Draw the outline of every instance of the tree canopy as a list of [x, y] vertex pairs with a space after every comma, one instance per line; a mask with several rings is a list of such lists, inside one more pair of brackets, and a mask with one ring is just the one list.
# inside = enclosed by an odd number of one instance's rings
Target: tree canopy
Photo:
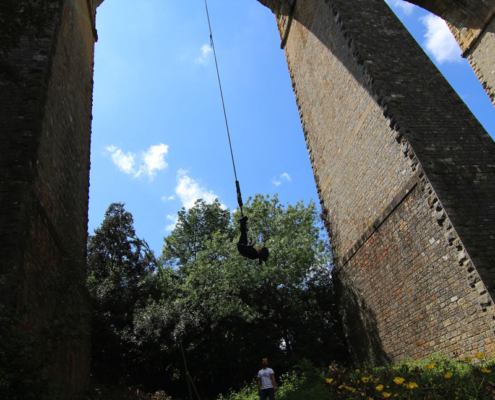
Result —
[[[176, 395], [185, 393], [186, 387], [180, 344], [182, 343], [190, 373], [203, 398], [211, 398], [232, 388], [238, 388], [255, 377], [262, 357], [268, 357], [277, 374], [282, 374], [305, 357], [318, 365], [342, 358], [345, 353], [331, 278], [331, 259], [328, 247], [321, 237], [317, 209], [314, 203], [283, 206], [276, 197], [257, 195], [246, 203], [243, 210], [248, 217], [249, 236], [270, 249], [270, 259], [264, 264], [243, 258], [237, 251], [240, 211], [231, 214], [216, 201], [211, 204], [198, 200], [193, 208], [179, 211], [176, 227], [164, 241], [162, 254], [158, 261], [159, 273], [151, 274], [150, 260], [154, 259], [153, 255], [143, 253], [132, 228], [132, 220], [121, 205], [112, 205], [102, 226], [90, 240], [88, 261], [97, 265], [91, 267], [88, 279], [92, 294], [100, 305], [99, 293], [109, 293], [111, 287], [119, 287], [124, 294], [132, 280], [136, 296], [121, 306], [128, 310], [112, 328], [127, 348], [127, 358], [133, 359], [124, 374], [129, 384], [142, 384], [151, 389], [165, 389]], [[113, 321], [113, 310], [107, 301], [101, 314]], [[109, 240], [101, 236], [108, 228], [120, 224], [127, 229], [109, 229]], [[125, 274], [135, 273], [136, 281]], [[125, 251], [119, 249], [126, 239]], [[135, 269], [129, 268], [132, 262], [137, 262]], [[100, 278], [106, 288], [100, 288]]]

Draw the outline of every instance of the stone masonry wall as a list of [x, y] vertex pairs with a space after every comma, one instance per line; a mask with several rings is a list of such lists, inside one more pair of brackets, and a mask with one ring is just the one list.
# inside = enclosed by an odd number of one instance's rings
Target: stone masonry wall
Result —
[[459, 29], [449, 23], [449, 26], [461, 47], [463, 51], [463, 56], [467, 59], [488, 95], [493, 104], [495, 105], [495, 1], [493, 8], [487, 23], [483, 28], [471, 29], [464, 27]]
[[495, 106], [495, 0], [466, 1], [461, 5], [457, 2], [450, 0], [413, 0], [409, 2], [424, 8], [446, 20], [452, 32], [463, 52], [463, 57], [466, 57], [485, 90], [491, 101]]
[[[495, 144], [461, 100], [384, 2], [380, 0], [296, 0], [292, 14], [286, 2], [264, 1], [276, 14], [327, 227], [336, 260], [335, 280], [342, 292], [342, 309], [349, 341], [357, 361], [397, 361], [407, 356], [425, 356], [437, 351], [448, 353], [457, 350], [463, 353], [480, 350], [493, 354], [493, 318], [495, 226], [494, 222], [495, 176]], [[390, 301], [391, 281], [395, 290], [406, 290], [408, 294], [386, 309], [382, 306]], [[370, 270], [389, 285], [378, 291], [379, 279], [369, 286]], [[419, 291], [424, 280], [432, 276], [432, 271], [436, 271], [435, 282]], [[457, 329], [467, 315], [474, 316], [463, 330]], [[418, 330], [424, 330], [424, 335], [417, 339]], [[447, 306], [447, 298], [456, 304]], [[400, 332], [399, 339], [392, 337]]]
[[479, 275], [458, 263], [458, 250], [446, 242], [443, 228], [432, 214], [435, 204], [429, 203], [430, 194], [434, 190], [420, 170], [411, 180], [405, 190], [396, 197], [391, 213], [385, 213], [364, 236], [360, 247], [350, 254], [345, 264], [336, 268], [333, 275], [337, 278], [341, 304], [344, 309], [344, 320], [351, 352], [356, 360], [382, 364], [414, 358], [423, 358], [432, 353], [440, 352], [451, 357], [470, 355], [477, 352], [494, 353], [492, 312], [489, 298], [483, 303], [485, 289], [482, 284], [477, 288], [475, 282], [480, 282]]
[[415, 4], [439, 16], [448, 21], [455, 26], [474, 28], [479, 28], [484, 22], [487, 16], [493, 8], [494, 3], [493, 0], [465, 0], [461, 2], [457, 0], [410, 0], [409, 3]]
[[[417, 5], [444, 19], [447, 23], [463, 52], [463, 57], [466, 57], [494, 106], [495, 103], [495, 0], [471, 0], [460, 3], [454, 0], [409, 0], [410, 3]], [[271, 8], [273, 12], [279, 12], [283, 9], [286, 15], [290, 7], [281, 0], [258, 0], [262, 3]]]
[[495, 0], [485, 0], [481, 3], [475, 3], [478, 11], [478, 17], [460, 19], [455, 17], [454, 12], [455, 8], [447, 8], [439, 15], [447, 21], [450, 28], [461, 48], [463, 52], [463, 57], [466, 57], [492, 102], [495, 106]]
[[22, 39], [20, 47], [12, 52], [8, 60], [15, 73], [6, 74], [2, 69], [1, 82], [0, 132], [2, 144], [0, 149], [0, 235], [3, 244], [0, 253], [0, 299], [3, 312], [17, 313], [21, 321], [11, 330], [27, 332], [35, 343], [34, 357], [45, 368], [27, 379], [45, 378], [45, 395], [51, 399], [72, 399], [85, 388], [89, 378], [90, 354], [90, 304], [85, 285], [88, 191], [89, 187], [89, 160], [93, 74], [94, 13], [89, 2], [85, 0], [63, 0], [54, 4], [53, 17], [42, 34], [34, 40]]

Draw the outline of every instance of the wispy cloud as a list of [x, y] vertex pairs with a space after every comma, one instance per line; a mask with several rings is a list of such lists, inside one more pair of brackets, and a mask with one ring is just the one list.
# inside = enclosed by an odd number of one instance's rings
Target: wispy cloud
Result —
[[147, 152], [143, 153], [142, 157], [144, 162], [136, 174], [136, 176], [143, 174], [148, 175], [151, 179], [155, 176], [157, 171], [165, 169], [168, 165], [165, 160], [165, 157], [168, 153], [168, 146], [164, 144], [160, 144], [158, 145], [150, 147]]
[[271, 183], [276, 186], [280, 186], [282, 183], [281, 181], [277, 180], [278, 179], [274, 177], [274, 178], [271, 179]]
[[111, 153], [111, 158], [115, 165], [123, 172], [127, 174], [132, 174], [134, 170], [134, 166], [135, 162], [134, 158], [134, 154], [130, 153], [124, 154], [121, 149], [114, 146], [109, 146], [104, 149]]
[[195, 180], [191, 178], [187, 175], [187, 171], [180, 169], [177, 173], [177, 185], [175, 189], [175, 193], [181, 201], [184, 208], [189, 209], [193, 207], [197, 199], [202, 199], [208, 203], [212, 203], [219, 197], [210, 190], [209, 191], [198, 184]]
[[285, 172], [286, 173], [282, 173], [279, 178], [275, 177], [272, 178], [271, 181], [272, 184], [278, 187], [279, 186], [282, 184], [282, 181], [290, 181], [292, 180], [291, 176], [287, 173]]
[[413, 13], [414, 9], [414, 5], [405, 1], [399, 0], [394, 0], [394, 6], [399, 9], [406, 15], [410, 15]]
[[166, 231], [169, 232], [175, 229], [178, 219], [177, 215], [167, 215], [166, 219], [170, 221], [170, 223], [165, 228]]
[[201, 47], [200, 52], [201, 50], [201, 55], [197, 58], [195, 60], [196, 63], [201, 64], [206, 64], [209, 58], [209, 56], [212, 52], [213, 51], [210, 45], [206, 44], [205, 44]]
[[427, 52], [440, 64], [447, 62], [461, 62], [461, 50], [445, 21], [439, 17], [432, 14], [429, 14], [419, 19], [427, 29], [427, 31], [424, 35], [425, 40], [423, 44]]
[[165, 196], [167, 195], [161, 197], [162, 202], [166, 203], [165, 202], [174, 200], [176, 198], [172, 195], [173, 196]]
[[385, 0], [386, 2], [391, 8], [400, 10], [402, 13], [409, 16], [413, 13], [415, 6], [412, 4], [402, 0]]
[[[131, 152], [125, 153], [120, 149], [115, 146], [108, 146], [105, 148], [110, 154], [112, 160], [119, 170], [134, 177], [147, 176], [151, 179], [155, 176], [157, 171], [165, 169], [168, 165], [165, 160], [165, 158], [168, 153], [168, 146], [164, 144], [158, 144], [160, 145], [151, 146], [146, 152], [142, 152], [139, 157], [134, 153]], [[136, 169], [136, 159], [139, 158], [142, 162], [140, 167]]]

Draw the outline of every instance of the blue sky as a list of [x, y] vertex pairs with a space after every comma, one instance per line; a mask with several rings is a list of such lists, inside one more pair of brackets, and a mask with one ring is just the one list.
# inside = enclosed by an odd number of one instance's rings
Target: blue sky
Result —
[[[227, 207], [236, 208], [235, 182], [213, 56], [209, 46], [209, 32], [203, 0], [105, 0], [97, 12], [98, 41], [95, 48], [95, 60], [89, 222], [90, 233], [101, 224], [107, 207], [113, 202], [123, 202], [134, 217], [136, 231], [159, 255], [164, 238], [174, 226], [177, 212], [183, 207], [189, 208], [199, 196], [210, 202], [216, 198]], [[291, 84], [274, 17], [270, 11], [254, 0], [209, 0], [209, 8], [237, 170], [244, 200], [256, 194], [278, 194], [282, 203], [314, 200], [318, 203], [317, 194]], [[467, 62], [460, 57], [460, 51], [442, 21], [419, 8], [398, 0], [388, 0], [389, 4], [492, 136], [495, 135], [495, 110]]]

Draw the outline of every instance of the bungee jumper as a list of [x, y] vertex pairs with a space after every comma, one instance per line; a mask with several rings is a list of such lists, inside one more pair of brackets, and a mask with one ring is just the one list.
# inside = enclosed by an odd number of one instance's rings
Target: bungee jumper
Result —
[[210, 45], [213, 51], [218, 80], [222, 103], [228, 137], [236, 184], [237, 198], [241, 213], [240, 225], [241, 233], [237, 247], [241, 255], [250, 259], [259, 259], [260, 266], [264, 260], [266, 262], [269, 256], [269, 251], [265, 246], [258, 249], [254, 249], [254, 244], [252, 238], [248, 244], [247, 227], [247, 223], [248, 217], [243, 215], [243, 211], [242, 209], [243, 205], [239, 182], [238, 183], [235, 164], [230, 135], [225, 106], [219, 71], [211, 26], [208, 9], [207, 1], [205, 0], [205, 5], [210, 33]]
[[250, 242], [248, 244], [247, 227], [247, 223], [248, 217], [244, 215], [240, 220], [241, 235], [237, 244], [238, 252], [243, 256], [252, 260], [259, 259], [260, 266], [264, 260], [266, 262], [269, 256], [269, 250], [265, 247], [263, 247], [256, 249], [253, 242], [252, 238], [250, 238]]

